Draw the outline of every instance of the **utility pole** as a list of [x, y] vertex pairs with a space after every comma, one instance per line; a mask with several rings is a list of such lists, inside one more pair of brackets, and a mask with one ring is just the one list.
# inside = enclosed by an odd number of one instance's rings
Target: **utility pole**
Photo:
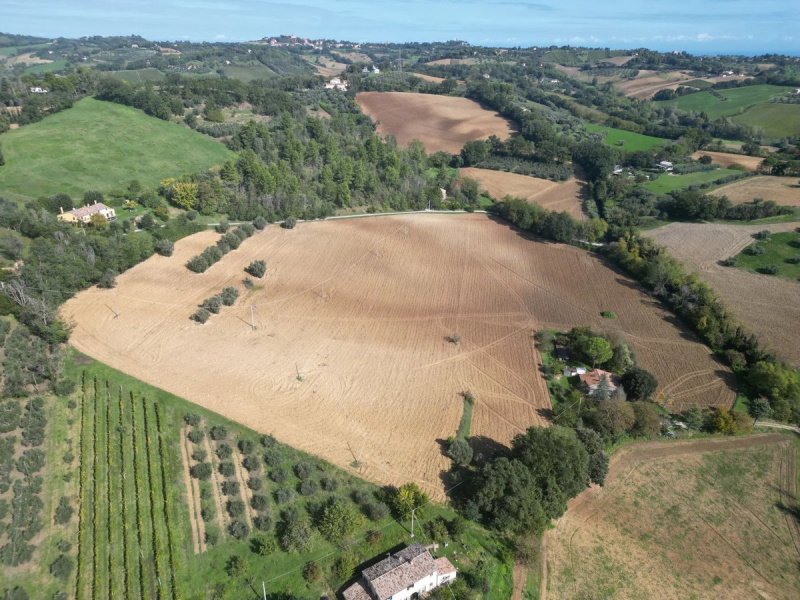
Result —
[[411, 538], [415, 538], [414, 531], [414, 526], [415, 510], [417, 509], [411, 509]]
[[265, 584], [264, 580], [262, 580], [262, 586], [263, 600], [267, 600], [267, 598]]
[[254, 320], [254, 307], [255, 306], [251, 305], [251, 328], [254, 332], [256, 329], [256, 328]]

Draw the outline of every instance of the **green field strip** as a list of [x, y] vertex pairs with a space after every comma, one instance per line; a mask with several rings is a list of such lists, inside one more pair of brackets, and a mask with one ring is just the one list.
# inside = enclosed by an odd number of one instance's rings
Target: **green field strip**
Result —
[[140, 400], [134, 396], [132, 404], [134, 413], [136, 447], [134, 453], [136, 469], [138, 515], [137, 526], [140, 536], [140, 552], [142, 568], [142, 598], [157, 598], [157, 576], [156, 572], [153, 521], [153, 514], [149, 492], [150, 482], [148, 470], [148, 457], [145, 434], [143, 406]]
[[93, 516], [93, 485], [92, 471], [88, 466], [93, 463], [92, 449], [93, 441], [94, 403], [90, 399], [89, 387], [90, 383], [85, 380], [85, 373], [82, 383], [81, 408], [81, 420], [79, 454], [79, 499], [78, 522], [78, 554], [76, 564], [76, 574], [75, 595], [77, 599], [92, 597], [91, 586], [93, 579], [93, 552], [94, 542], [91, 524]]
[[152, 407], [146, 398], [142, 396], [142, 406], [144, 419], [145, 443], [149, 483], [149, 493], [151, 508], [151, 520], [155, 552], [154, 556], [158, 581], [158, 599], [171, 598], [171, 588], [169, 576], [168, 553], [169, 553], [164, 512], [163, 486], [160, 469], [158, 467], [159, 460], [154, 417], [152, 413]]
[[106, 380], [106, 414], [108, 426], [107, 447], [107, 461], [109, 473], [108, 482], [109, 544], [108, 564], [110, 576], [110, 589], [112, 598], [125, 597], [127, 590], [127, 568], [125, 552], [126, 544], [125, 536], [124, 503], [122, 485], [123, 478], [119, 432], [121, 428], [119, 394], [113, 392]]
[[160, 459], [162, 486], [162, 492], [165, 523], [167, 534], [170, 580], [173, 600], [176, 600], [179, 596], [176, 585], [176, 569], [175, 557], [176, 547], [173, 532], [175, 520], [174, 515], [170, 515], [171, 510], [180, 500], [174, 501], [170, 490], [181, 489], [169, 475], [178, 471], [168, 468], [168, 453], [164, 446], [164, 433], [162, 427], [163, 420], [159, 403], [153, 403], [154, 408], [158, 443], [158, 455]]
[[94, 537], [93, 558], [94, 577], [93, 584], [93, 597], [108, 597], [108, 574], [106, 555], [108, 551], [107, 526], [107, 504], [106, 487], [107, 467], [104, 463], [106, 426], [103, 415], [102, 394], [101, 384], [94, 380], [94, 428], [93, 451], [93, 533]]
[[131, 408], [120, 388], [118, 396], [118, 405], [119, 423], [117, 440], [119, 452], [119, 460], [121, 475], [121, 494], [122, 500], [120, 504], [123, 523], [124, 563], [125, 575], [125, 597], [130, 599], [141, 598], [138, 582], [141, 577], [138, 555], [139, 545], [136, 528], [136, 505], [134, 467], [131, 440], [132, 435], [131, 418]]

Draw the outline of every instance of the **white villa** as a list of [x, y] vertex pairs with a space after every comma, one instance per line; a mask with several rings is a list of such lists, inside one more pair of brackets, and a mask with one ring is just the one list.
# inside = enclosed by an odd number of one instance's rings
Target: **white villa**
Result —
[[329, 83], [325, 84], [325, 89], [335, 89], [339, 91], [347, 91], [348, 87], [348, 82], [343, 80], [338, 77], [330, 79]]
[[343, 592], [343, 600], [405, 600], [424, 597], [427, 593], [442, 585], [448, 585], [457, 577], [457, 571], [446, 557], [434, 559], [428, 550], [419, 544], [413, 544], [394, 554], [390, 554], [384, 559], [372, 566], [363, 570], [361, 578]]
[[65, 212], [62, 207], [60, 214], [57, 216], [59, 220], [70, 223], [87, 225], [91, 223], [92, 216], [96, 214], [101, 214], [108, 222], [112, 221], [116, 218], [115, 209], [109, 207], [103, 203], [98, 202], [92, 205], [88, 205], [70, 210]]

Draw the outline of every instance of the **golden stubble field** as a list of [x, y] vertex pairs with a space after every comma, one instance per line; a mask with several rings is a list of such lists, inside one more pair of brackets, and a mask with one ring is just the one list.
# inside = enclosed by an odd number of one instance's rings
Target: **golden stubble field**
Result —
[[796, 366], [800, 364], [800, 283], [772, 276], [749, 272], [743, 269], [721, 266], [719, 262], [738, 253], [754, 241], [753, 234], [764, 229], [773, 232], [794, 231], [798, 223], [785, 223], [765, 225], [734, 225], [711, 223], [672, 223], [644, 233], [669, 250], [670, 254], [694, 271], [719, 294], [722, 300], [740, 322], [759, 337], [760, 341], [780, 358]]
[[378, 124], [377, 131], [382, 135], [393, 135], [400, 146], [406, 146], [415, 139], [421, 141], [428, 153], [443, 151], [457, 155], [466, 142], [482, 139], [495, 135], [502, 139], [508, 138], [514, 130], [511, 124], [497, 113], [482, 108], [478, 103], [466, 98], [407, 92], [361, 92], [356, 95], [356, 100], [363, 112]]
[[593, 486], [569, 502], [567, 513], [545, 535], [543, 556], [545, 562], [543, 599], [620, 598], [709, 599], [793, 599], [800, 593], [800, 530], [791, 510], [797, 501], [797, 445], [792, 438], [778, 433], [759, 436], [685, 442], [655, 442], [632, 445], [614, 454], [604, 487]]
[[[217, 233], [203, 232], [179, 242], [172, 258], [155, 256], [118, 277], [115, 290], [89, 289], [67, 302], [62, 313], [75, 327], [70, 342], [80, 351], [143, 380], [345, 468], [356, 468], [363, 477], [392, 485], [414, 479], [437, 497], [442, 497], [441, 471], [450, 468], [438, 442], [455, 433], [464, 406], [460, 393], [468, 389], [476, 396], [472, 433], [505, 443], [529, 426], [545, 424], [550, 405], [533, 342], [535, 330], [585, 325], [616, 332], [630, 341], [642, 365], [656, 373], [672, 407], [732, 402], [733, 395], [722, 379], [728, 373], [705, 348], [672, 325], [669, 317], [632, 283], [585, 252], [571, 247], [535, 242], [484, 216], [419, 214], [304, 223], [289, 231], [274, 227], [257, 234], [203, 274], [193, 274], [184, 267], [186, 260], [217, 240]], [[243, 268], [253, 259], [266, 259], [269, 267], [264, 281], [202, 326], [188, 320], [198, 303], [230, 284], [242, 288]], [[600, 310], [615, 311], [617, 320], [602, 320]], [[446, 340], [454, 332], [462, 337], [458, 346]]]
[[765, 176], [756, 176], [734, 182], [715, 189], [709, 193], [718, 196], [726, 195], [733, 204], [749, 202], [756, 198], [775, 201], [778, 205], [793, 206], [800, 206], [800, 185], [797, 178], [789, 177]]
[[573, 177], [567, 181], [559, 182], [513, 173], [473, 167], [459, 169], [461, 175], [478, 181], [481, 187], [495, 200], [501, 200], [507, 195], [522, 198], [529, 202], [537, 204], [546, 209], [558, 212], [566, 212], [578, 219], [584, 218], [582, 207], [582, 201], [586, 183]]

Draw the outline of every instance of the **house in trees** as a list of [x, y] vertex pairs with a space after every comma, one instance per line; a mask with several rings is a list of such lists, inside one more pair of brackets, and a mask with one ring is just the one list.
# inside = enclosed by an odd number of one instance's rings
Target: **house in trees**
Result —
[[116, 219], [115, 209], [109, 207], [103, 203], [97, 202], [91, 205], [86, 204], [85, 206], [73, 209], [69, 211], [64, 211], [62, 206], [58, 219], [66, 223], [87, 225], [92, 222], [92, 217], [98, 214], [102, 216], [109, 222]]
[[405, 600], [423, 597], [433, 590], [443, 585], [448, 585], [457, 577], [457, 571], [446, 557], [435, 559], [426, 548], [418, 544], [413, 544], [396, 553], [388, 555], [385, 559], [362, 571], [361, 578], [343, 592], [343, 600]]
[[578, 375], [582, 384], [586, 385], [589, 391], [589, 395], [593, 395], [599, 388], [602, 381], [606, 380], [608, 392], [613, 394], [617, 390], [618, 379], [613, 373], [600, 369], [596, 369]]

